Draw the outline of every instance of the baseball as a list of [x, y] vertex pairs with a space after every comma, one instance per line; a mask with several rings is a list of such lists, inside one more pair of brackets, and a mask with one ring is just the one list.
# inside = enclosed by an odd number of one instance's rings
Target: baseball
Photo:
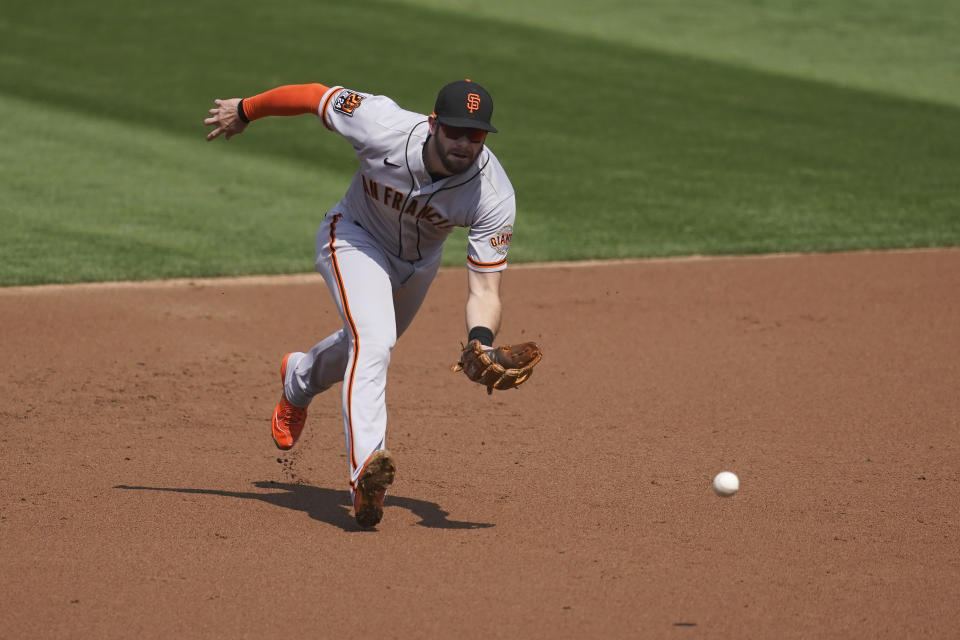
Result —
[[739, 489], [739, 478], [733, 473], [728, 471], [724, 471], [717, 474], [713, 480], [713, 487], [715, 492], [722, 497], [729, 497], [734, 495]]

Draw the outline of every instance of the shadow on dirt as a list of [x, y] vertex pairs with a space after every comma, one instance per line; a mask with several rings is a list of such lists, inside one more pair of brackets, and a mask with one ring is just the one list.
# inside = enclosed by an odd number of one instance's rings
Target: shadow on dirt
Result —
[[[209, 489], [156, 487], [117, 485], [115, 489], [146, 491], [157, 491], [218, 496], [258, 500], [280, 507], [306, 512], [311, 518], [340, 528], [345, 531], [363, 531], [354, 519], [348, 491], [322, 488], [303, 484], [262, 481], [253, 484], [260, 489], [279, 489], [283, 491], [266, 493], [229, 491]], [[435, 503], [387, 494], [384, 503], [384, 508], [403, 507], [421, 518], [419, 526], [442, 529], [477, 529], [494, 527], [492, 523], [480, 523], [448, 520], [448, 514]]]

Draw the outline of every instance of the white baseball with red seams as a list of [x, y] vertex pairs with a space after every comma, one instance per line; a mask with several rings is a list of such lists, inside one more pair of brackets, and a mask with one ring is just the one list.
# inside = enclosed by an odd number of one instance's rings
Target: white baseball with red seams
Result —
[[385, 393], [387, 368], [394, 343], [414, 318], [439, 267], [444, 241], [455, 227], [468, 227], [467, 268], [486, 273], [505, 269], [516, 211], [514, 190], [502, 166], [490, 150], [484, 147], [468, 170], [446, 178], [431, 177], [423, 160], [424, 145], [430, 135], [427, 116], [402, 109], [390, 98], [334, 87], [325, 92], [317, 113], [324, 125], [352, 143], [360, 165], [343, 199], [326, 214], [316, 236], [316, 269], [322, 274], [343, 319], [344, 328], [322, 340], [306, 353], [293, 353], [289, 359], [283, 393], [293, 405], [306, 407], [315, 395], [343, 380], [343, 416], [352, 488], [367, 457], [385, 446], [386, 420]]
[[739, 489], [739, 479], [737, 475], [732, 472], [726, 471], [722, 471], [715, 476], [713, 480], [713, 487], [715, 492], [722, 497], [729, 497], [734, 495]]

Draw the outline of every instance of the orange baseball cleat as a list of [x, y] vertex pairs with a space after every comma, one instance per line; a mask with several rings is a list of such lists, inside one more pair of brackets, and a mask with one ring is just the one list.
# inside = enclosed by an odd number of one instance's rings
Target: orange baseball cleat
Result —
[[[272, 436], [277, 447], [282, 450], [288, 450], [292, 448], [299, 438], [305, 425], [307, 413], [307, 408], [294, 406], [287, 399], [284, 391], [273, 413], [272, 420]], [[283, 359], [281, 367], [281, 384], [284, 385], [287, 365], [289, 359], [292, 354], [288, 353]]]

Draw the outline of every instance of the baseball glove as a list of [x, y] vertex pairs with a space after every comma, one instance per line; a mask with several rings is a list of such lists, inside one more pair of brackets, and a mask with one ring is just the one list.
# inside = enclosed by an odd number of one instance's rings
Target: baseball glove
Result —
[[469, 379], [487, 387], [488, 394], [492, 394], [493, 389], [503, 390], [517, 387], [526, 381], [532, 373], [533, 368], [542, 358], [540, 346], [533, 342], [527, 342], [515, 345], [507, 345], [499, 347], [485, 347], [477, 340], [471, 340], [462, 350], [459, 361], [450, 368], [454, 372], [462, 370]]

